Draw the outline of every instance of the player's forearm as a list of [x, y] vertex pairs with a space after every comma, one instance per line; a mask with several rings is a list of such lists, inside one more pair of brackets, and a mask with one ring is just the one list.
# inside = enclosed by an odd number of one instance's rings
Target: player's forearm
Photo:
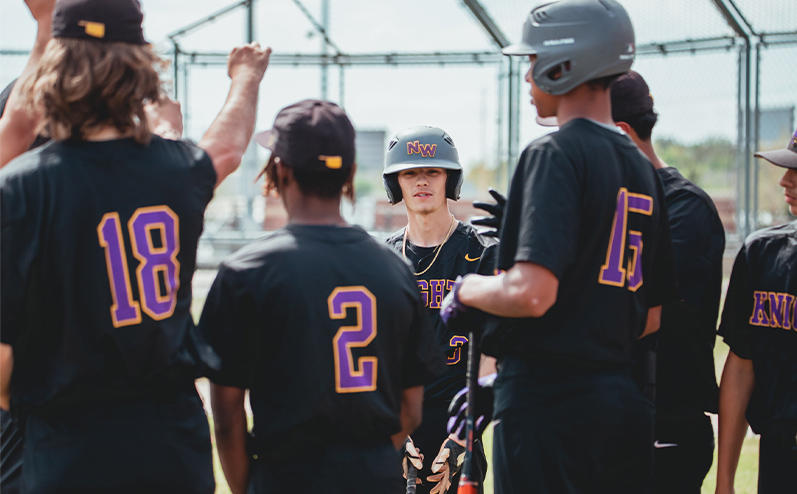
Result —
[[28, 150], [35, 140], [41, 118], [40, 114], [24, 107], [21, 103], [22, 95], [21, 91], [25, 81], [34, 73], [51, 37], [52, 4], [46, 1], [46, 5], [40, 6], [40, 10], [32, 13], [37, 17], [38, 27], [36, 39], [29, 58], [23, 70], [9, 95], [3, 115], [0, 119], [0, 169], [13, 159]]
[[740, 358], [731, 351], [728, 355], [722, 375], [720, 388], [718, 442], [717, 479], [717, 494], [733, 492], [734, 479], [743, 442], [748, 426], [745, 416], [745, 412], [754, 388], [754, 373], [752, 365], [752, 361]]
[[214, 433], [221, 465], [232, 494], [242, 494], [247, 491], [249, 475], [249, 458], [246, 447], [246, 441], [248, 428], [244, 405], [244, 390], [211, 384], [211, 406], [213, 411], [214, 425]]
[[10, 410], [10, 384], [13, 367], [13, 350], [11, 346], [6, 344], [0, 344], [0, 407], [6, 410]]
[[459, 299], [464, 304], [497, 316], [518, 318], [543, 316], [555, 302], [558, 289], [558, 279], [547, 269], [541, 266], [529, 263], [518, 263], [509, 270], [496, 276], [468, 275], [459, 290]]
[[400, 449], [409, 435], [420, 425], [422, 418], [423, 386], [416, 386], [416, 387], [405, 389], [402, 393], [400, 415], [401, 431], [391, 436], [391, 439], [396, 450]]
[[236, 170], [249, 143], [254, 130], [260, 79], [254, 75], [244, 74], [232, 80], [230, 90], [226, 101], [221, 111], [198, 145], [209, 154], [217, 173], [217, 186], [230, 174]]

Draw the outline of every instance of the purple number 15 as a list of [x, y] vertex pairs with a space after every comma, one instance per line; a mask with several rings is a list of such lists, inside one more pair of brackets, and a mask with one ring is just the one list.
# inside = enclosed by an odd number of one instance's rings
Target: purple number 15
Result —
[[376, 318], [376, 299], [370, 291], [364, 286], [336, 287], [328, 298], [329, 315], [333, 319], [344, 319], [347, 314], [347, 309], [351, 308], [355, 310], [357, 324], [353, 326], [343, 326], [338, 330], [333, 339], [333, 350], [335, 365], [335, 372], [336, 392], [341, 393], [352, 393], [372, 391], [376, 390], [377, 370], [378, 359], [374, 356], [362, 357], [355, 360], [351, 352], [352, 347], [365, 347], [373, 340], [377, 333]]
[[[620, 287], [624, 287], [627, 279], [629, 291], [636, 291], [643, 283], [641, 260], [643, 244], [641, 232], [627, 229], [628, 213], [637, 213], [652, 216], [653, 204], [652, 197], [643, 194], [631, 193], [624, 187], [618, 191], [616, 207], [605, 263], [600, 270], [599, 283]], [[627, 269], [623, 266], [626, 256], [626, 241], [632, 253], [627, 265]]]

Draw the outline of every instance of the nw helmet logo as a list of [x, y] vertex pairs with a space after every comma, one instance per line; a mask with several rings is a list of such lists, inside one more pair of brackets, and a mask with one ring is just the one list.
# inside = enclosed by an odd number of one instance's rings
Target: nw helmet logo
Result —
[[434, 157], [436, 151], [437, 145], [435, 144], [420, 144], [418, 140], [411, 142], [407, 143], [407, 155], [419, 154], [423, 157]]

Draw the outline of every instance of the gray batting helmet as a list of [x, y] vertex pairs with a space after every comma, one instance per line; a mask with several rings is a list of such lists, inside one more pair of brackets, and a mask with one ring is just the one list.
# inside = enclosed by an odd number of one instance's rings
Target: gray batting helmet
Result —
[[[507, 55], [536, 55], [538, 59], [533, 63], [532, 77], [536, 85], [545, 92], [554, 95], [561, 95], [590, 80], [606, 76], [627, 72], [633, 63], [635, 54], [635, 41], [632, 23], [625, 9], [616, 0], [562, 0], [540, 5], [531, 11], [525, 23], [521, 42], [504, 48], [503, 53]], [[560, 69], [561, 77], [554, 79], [550, 76], [555, 69]]]
[[457, 150], [451, 137], [442, 129], [430, 126], [416, 126], [404, 130], [398, 133], [389, 143], [385, 161], [385, 166], [383, 174], [383, 182], [390, 204], [396, 204], [402, 200], [402, 194], [398, 181], [398, 173], [403, 170], [418, 168], [440, 168], [448, 170], [448, 176], [446, 184], [446, 197], [454, 200], [458, 200], [463, 179], [462, 168], [459, 162]]

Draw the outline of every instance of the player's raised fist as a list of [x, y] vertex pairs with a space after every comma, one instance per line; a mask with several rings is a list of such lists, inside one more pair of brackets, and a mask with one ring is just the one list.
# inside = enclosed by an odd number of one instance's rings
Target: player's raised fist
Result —
[[253, 42], [246, 45], [234, 48], [231, 52], [228, 58], [228, 74], [231, 79], [242, 76], [251, 76], [261, 80], [267, 68], [272, 48], [267, 47], [263, 50], [257, 42]]

